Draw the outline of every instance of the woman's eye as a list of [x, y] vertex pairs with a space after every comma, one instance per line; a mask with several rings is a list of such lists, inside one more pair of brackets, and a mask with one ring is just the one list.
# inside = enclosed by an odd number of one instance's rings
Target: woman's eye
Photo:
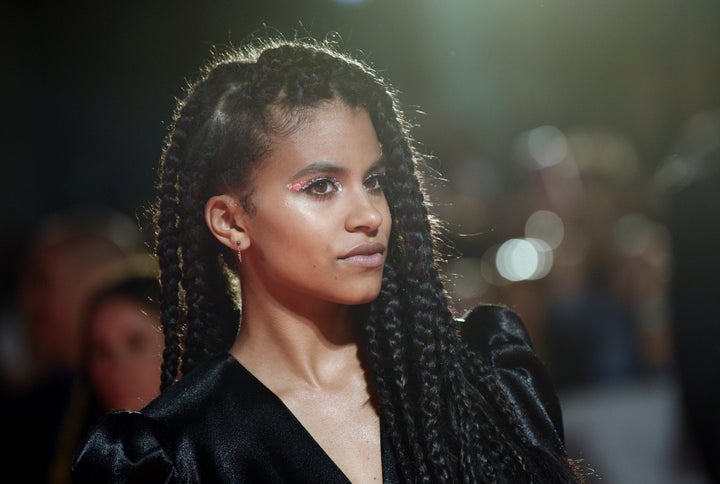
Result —
[[308, 192], [314, 195], [322, 196], [326, 196], [336, 192], [342, 191], [342, 187], [338, 181], [333, 178], [321, 178], [310, 181], [303, 189], [303, 191]]
[[374, 173], [367, 177], [364, 183], [365, 188], [369, 191], [375, 191], [382, 190], [385, 179], [385, 172], [377, 172], [379, 173]]

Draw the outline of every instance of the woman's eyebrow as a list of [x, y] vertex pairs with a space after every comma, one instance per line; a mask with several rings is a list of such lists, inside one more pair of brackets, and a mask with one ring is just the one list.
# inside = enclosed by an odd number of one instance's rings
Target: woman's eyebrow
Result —
[[386, 160], [384, 156], [381, 154], [379, 158], [369, 167], [367, 171], [368, 173], [376, 171], [382, 168], [385, 168], [386, 164]]
[[[298, 179], [303, 178], [320, 173], [327, 173], [337, 175], [347, 172], [347, 169], [329, 160], [317, 160], [304, 167], [293, 175], [291, 179]], [[380, 156], [367, 170], [368, 173], [375, 171], [382, 168], [386, 165], [386, 161], [383, 155]]]
[[325, 173], [340, 174], [346, 171], [344, 168], [328, 160], [319, 160], [311, 163], [300, 170], [293, 175], [292, 179], [297, 179], [320, 173]]

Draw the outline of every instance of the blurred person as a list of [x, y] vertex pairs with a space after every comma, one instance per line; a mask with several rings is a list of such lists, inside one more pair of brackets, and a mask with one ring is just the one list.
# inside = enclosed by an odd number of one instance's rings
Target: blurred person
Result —
[[16, 305], [17, 340], [12, 344], [17, 360], [28, 365], [20, 370], [15, 367], [15, 378], [6, 378], [7, 371], [3, 368], [3, 392], [0, 406], [12, 419], [5, 431], [12, 444], [8, 452], [3, 453], [8, 468], [18, 468], [32, 454], [34, 465], [23, 469], [24, 475], [30, 481], [45, 483], [51, 457], [63, 417], [68, 407], [81, 355], [80, 319], [82, 309], [103, 271], [143, 247], [143, 241], [135, 223], [121, 212], [105, 207], [92, 205], [72, 207], [52, 213], [39, 222], [30, 236], [25, 258], [21, 266]]
[[72, 464], [75, 482], [152, 480], [158, 482], [573, 482], [581, 480], [563, 446], [561, 410], [545, 369], [535, 355], [522, 321], [505, 306], [479, 305], [459, 319], [452, 314], [437, 265], [442, 256], [438, 227], [429, 212], [421, 180], [422, 156], [416, 151], [394, 90], [370, 66], [338, 50], [332, 42], [269, 40], [224, 52], [213, 59], [179, 102], [161, 159], [157, 220], [157, 251], [161, 272], [161, 312], [165, 341], [161, 395], [138, 412], [114, 411], [85, 437]]
[[656, 261], [665, 253], [661, 231], [654, 228], [654, 195], [644, 176], [632, 143], [620, 134], [599, 129], [578, 128], [565, 130], [545, 126], [534, 129], [522, 139], [534, 138], [523, 158], [534, 171], [529, 178], [533, 189], [542, 193], [535, 196], [533, 211], [539, 208], [555, 212], [563, 222], [563, 238], [556, 248], [553, 267], [547, 277], [547, 307], [542, 338], [550, 370], [560, 390], [626, 382], [649, 377], [666, 367], [668, 352], [661, 340], [668, 325], [663, 309], [665, 263]]
[[[562, 230], [553, 251], [553, 265], [547, 276], [534, 283], [536, 292], [528, 299], [527, 282], [524, 288], [515, 282], [501, 288], [504, 302], [508, 301], [525, 317], [527, 306], [541, 314], [540, 348], [558, 390], [565, 420], [566, 445], [571, 454], [584, 456], [598, 473], [591, 482], [633, 483], [650, 482], [657, 484], [686, 483], [693, 473], [677, 465], [674, 428], [672, 386], [667, 383], [669, 352], [668, 337], [667, 285], [669, 252], [667, 230], [657, 222], [656, 194], [641, 169], [631, 145], [620, 136], [594, 130], [574, 130], [563, 133], [556, 129], [543, 128], [533, 132], [532, 136], [547, 136], [547, 146], [542, 150], [536, 142], [533, 153], [528, 153], [530, 171], [508, 196], [523, 208], [519, 215], [508, 220], [529, 220], [528, 215], [540, 209], [554, 212], [562, 223]], [[551, 234], [535, 227], [536, 235]]]
[[132, 269], [127, 275], [101, 291], [91, 300], [86, 318], [84, 358], [83, 365], [90, 386], [104, 412], [121, 409], [139, 410], [160, 393], [160, 370], [164, 345], [164, 339], [160, 323], [159, 287], [156, 273], [148, 271]]
[[96, 206], [79, 206], [50, 214], [38, 225], [37, 230], [30, 238], [25, 265], [20, 275], [18, 298], [20, 313], [26, 329], [27, 346], [32, 357], [32, 366], [30, 382], [58, 369], [74, 369], [80, 359], [80, 314], [86, 298], [104, 269], [142, 248], [141, 238], [136, 225], [126, 215], [108, 208]]
[[110, 270], [91, 297], [85, 308], [82, 327], [83, 339], [81, 365], [70, 406], [66, 414], [54, 454], [50, 482], [58, 484], [71, 481], [70, 468], [72, 457], [81, 437], [106, 413], [121, 409], [138, 411], [160, 393], [162, 353], [164, 346], [163, 334], [160, 325], [159, 286], [157, 264], [149, 255], [138, 255]]
[[[602, 385], [586, 385], [560, 392], [568, 447], [591, 460], [604, 480], [615, 483], [651, 482], [660, 484], [720, 482], [717, 470], [720, 455], [718, 425], [720, 366], [720, 341], [715, 303], [720, 299], [720, 286], [715, 275], [720, 263], [717, 250], [720, 242], [718, 219], [720, 212], [720, 157], [707, 148], [714, 143], [717, 151], [720, 134], [718, 129], [709, 140], [674, 152], [653, 178], [646, 178], [642, 188], [635, 185], [627, 193], [658, 202], [646, 216], [634, 205], [605, 232], [612, 234], [617, 256], [604, 259], [607, 292], [639, 331], [635, 337], [642, 365], [632, 378], [605, 379]], [[587, 345], [592, 345], [598, 336], [587, 332], [579, 333]], [[602, 355], [612, 356], [612, 346], [606, 346]], [[698, 134], [710, 131], [705, 124]]]
[[[649, 226], [647, 247], [637, 253], [628, 254], [613, 240], [608, 241], [607, 254], [598, 255], [585, 248], [574, 248], [572, 244], [583, 244], [585, 238], [569, 232], [562, 246], [556, 251], [558, 263], [550, 277], [553, 297], [547, 316], [548, 363], [560, 391], [626, 383], [651, 378], [667, 371], [669, 355], [667, 338], [663, 331], [669, 325], [665, 303], [667, 271], [665, 240], [660, 226], [644, 216], [629, 214]], [[583, 251], [583, 256], [570, 265], [571, 251]], [[624, 217], [620, 215], [608, 231], [617, 233], [618, 222]]]

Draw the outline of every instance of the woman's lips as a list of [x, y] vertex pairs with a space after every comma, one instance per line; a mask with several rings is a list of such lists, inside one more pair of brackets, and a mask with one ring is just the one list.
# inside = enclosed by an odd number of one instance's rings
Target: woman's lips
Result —
[[384, 258], [385, 246], [379, 243], [366, 243], [357, 246], [341, 257], [339, 258], [344, 262], [363, 267], [372, 268], [381, 266], [384, 262]]

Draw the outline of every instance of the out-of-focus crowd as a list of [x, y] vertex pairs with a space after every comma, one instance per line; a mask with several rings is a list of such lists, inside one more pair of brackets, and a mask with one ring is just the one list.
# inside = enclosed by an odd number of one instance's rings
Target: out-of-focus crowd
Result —
[[459, 312], [481, 301], [506, 303], [517, 310], [527, 324], [536, 348], [553, 375], [564, 410], [569, 451], [596, 469], [598, 482], [629, 483], [720, 482], [720, 317], [714, 303], [720, 300], [720, 111], [703, 111], [690, 118], [675, 141], [672, 152], [657, 164], [642, 163], [630, 139], [616, 133], [596, 129], [541, 126], [516, 136], [511, 167], [480, 159], [456, 164], [434, 193], [440, 218], [450, 221], [448, 232], [460, 256], [448, 258], [447, 270]]
[[138, 410], [160, 392], [160, 367], [164, 343], [160, 327], [158, 270], [135, 221], [113, 209], [97, 206], [82, 206], [56, 211], [38, 223], [26, 242], [6, 257], [8, 273], [13, 273], [16, 282], [0, 313], [0, 382], [2, 390], [0, 406], [6, 419], [4, 434], [7, 440], [3, 454], [7, 469], [12, 469], [26, 482], [70, 482], [70, 465], [76, 448], [85, 432], [106, 412], [117, 409]]

